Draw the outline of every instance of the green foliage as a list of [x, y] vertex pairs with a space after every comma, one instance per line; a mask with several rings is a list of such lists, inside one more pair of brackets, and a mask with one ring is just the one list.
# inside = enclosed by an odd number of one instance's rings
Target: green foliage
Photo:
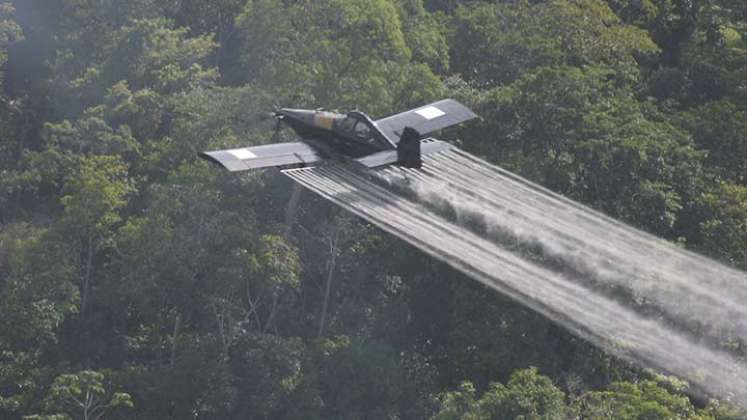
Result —
[[458, 9], [455, 16], [452, 46], [455, 67], [465, 77], [488, 87], [510, 83], [526, 72], [538, 67], [564, 64], [576, 66], [593, 65], [608, 65], [617, 72], [619, 77], [633, 80], [637, 78], [636, 58], [655, 53], [657, 48], [646, 32], [622, 22], [602, 0], [571, 1], [556, 0], [545, 3], [533, 4], [522, 0], [515, 4], [505, 3], [487, 4], [479, 2]]
[[165, 19], [139, 19], [126, 22], [124, 26], [113, 29], [102, 38], [105, 42], [96, 42], [96, 47], [85, 52], [85, 60], [80, 60], [72, 50], [59, 55], [55, 63], [59, 86], [54, 87], [65, 95], [72, 95], [73, 103], [59, 102], [62, 115], [69, 115], [69, 111], [79, 109], [79, 104], [95, 106], [111, 87], [123, 81], [133, 90], [149, 89], [161, 94], [175, 94], [199, 87], [211, 86], [219, 76], [216, 71], [202, 64], [217, 46], [209, 36], [189, 37], [186, 28], [174, 29]]
[[582, 418], [597, 419], [659, 419], [663, 418], [680, 419], [693, 419], [704, 420], [713, 418], [694, 407], [687, 397], [680, 394], [672, 393], [653, 380], [645, 380], [639, 383], [619, 382], [612, 383], [607, 390], [590, 392], [584, 395], [580, 402], [580, 414]]
[[0, 3], [0, 66], [4, 66], [7, 61], [7, 51], [9, 47], [23, 39], [23, 32], [20, 26], [12, 19], [15, 11], [15, 8], [9, 3]]
[[[677, 221], [685, 199], [695, 197], [702, 172], [703, 153], [698, 151], [688, 135], [667, 122], [646, 103], [640, 103], [615, 82], [615, 74], [607, 68], [589, 67], [582, 69], [571, 67], [538, 68], [505, 88], [494, 89], [484, 100], [484, 107], [493, 109], [492, 122], [485, 128], [496, 136], [492, 142], [484, 142], [474, 145], [486, 154], [498, 154], [505, 164], [550, 187], [600, 208], [611, 214], [644, 226], [662, 235], [670, 235]], [[536, 115], [546, 116], [539, 120]]]
[[742, 246], [747, 239], [747, 186], [723, 182], [701, 197], [701, 203], [704, 215], [700, 226], [701, 236], [699, 246], [706, 252], [710, 253], [716, 258], [722, 259], [733, 265], [743, 269], [747, 268], [747, 248]]
[[[20, 108], [19, 103], [7, 95], [5, 85], [5, 70], [8, 59], [8, 49], [23, 39], [23, 32], [20, 26], [13, 20], [15, 9], [10, 3], [0, 3], [0, 82], [3, 86], [0, 96], [0, 135], [4, 139], [0, 144], [0, 208], [6, 209], [12, 205], [12, 200], [23, 182], [20, 176], [15, 170], [14, 158], [18, 157], [22, 145], [16, 137], [19, 133], [18, 126], [21, 125], [18, 120]], [[4, 219], [4, 211], [0, 211], [0, 220]]]
[[262, 279], [267, 282], [270, 287], [276, 290], [285, 287], [289, 287], [294, 288], [299, 286], [298, 272], [300, 268], [298, 258], [293, 249], [288, 246], [281, 237], [267, 235], [260, 238], [260, 244], [259, 255], [251, 260], [250, 266], [256, 273], [257, 278]]
[[694, 140], [698, 147], [708, 152], [706, 164], [710, 167], [723, 179], [732, 179], [736, 182], [743, 184], [747, 181], [747, 144], [744, 140], [744, 134], [747, 130], [747, 112], [736, 104], [726, 100], [711, 102], [682, 114], [682, 125], [688, 129], [693, 135]]
[[337, 343], [323, 343], [325, 358], [320, 361], [319, 372], [319, 382], [322, 400], [331, 407], [325, 410], [325, 417], [330, 418], [349, 416], [355, 418], [384, 418], [394, 416], [403, 405], [418, 403], [412, 397], [411, 390], [407, 389], [406, 377], [400, 366], [399, 357], [391, 346], [338, 339]]
[[635, 72], [636, 59], [658, 51], [649, 34], [639, 28], [622, 23], [603, 0], [568, 1], [556, 0], [550, 3], [544, 22], [549, 25], [550, 34], [560, 39], [561, 47], [568, 51], [567, 63], [576, 65], [601, 64], [612, 66], [618, 71]]
[[4, 226], [0, 233], [0, 330], [0, 412], [20, 414], [31, 408], [34, 396], [39, 390], [38, 381], [42, 375], [39, 364], [45, 354], [59, 342], [57, 332], [66, 319], [75, 315], [78, 311], [79, 296], [74, 273], [74, 269], [67, 258], [65, 243], [51, 232], [35, 228], [27, 224]]
[[285, 339], [275, 336], [258, 334], [256, 335], [247, 335], [238, 340], [231, 350], [231, 359], [230, 363], [233, 370], [238, 373], [235, 383], [239, 393], [242, 397], [234, 409], [233, 415], [238, 418], [252, 418], [265, 419], [274, 418], [284, 411], [284, 406], [301, 384], [304, 348], [299, 339]]
[[66, 317], [78, 311], [76, 305], [78, 296], [72, 284], [72, 267], [64, 262], [64, 244], [50, 232], [37, 229], [25, 224], [5, 226], [0, 237], [0, 244], [2, 248], [3, 285], [2, 301], [4, 316], [2, 320], [2, 343], [4, 349], [35, 352], [43, 350], [46, 346], [56, 341], [55, 330], [59, 327]]
[[[133, 408], [133, 403], [130, 395], [123, 392], [111, 392], [105, 380], [105, 374], [97, 371], [84, 370], [73, 374], [64, 374], [57, 377], [52, 384], [46, 397], [47, 409], [53, 412], [64, 412], [50, 417], [96, 419], [101, 419], [112, 410], [122, 408]], [[45, 416], [41, 418], [50, 418]]]
[[568, 419], [571, 413], [566, 405], [564, 393], [553, 385], [550, 379], [539, 374], [536, 368], [515, 371], [506, 385], [495, 383], [478, 399], [476, 399], [476, 390], [470, 382], [465, 382], [460, 385], [459, 390], [445, 393], [441, 397], [441, 409], [433, 419], [440, 420], [459, 420], [508, 418], [517, 419]]
[[416, 0], [398, 1], [400, 9], [399, 15], [402, 22], [405, 41], [412, 53], [412, 61], [427, 63], [436, 74], [443, 74], [449, 70], [449, 49], [444, 15], [429, 14], [421, 2]]
[[290, 183], [275, 173], [226, 174], [196, 157], [205, 150], [296, 140], [289, 130], [274, 131], [274, 121], [264, 118], [274, 105], [345, 110], [358, 108], [377, 118], [449, 95], [474, 108], [483, 119], [442, 135], [464, 139], [463, 148], [577, 200], [738, 267], [747, 268], [746, 120], [747, 9], [741, 0], [560, 0], [472, 1], [450, 0], [301, 1], [279, 0], [9, 0], [0, 4], [0, 355], [0, 417], [46, 419], [88, 418], [466, 418], [744, 418], [743, 413], [718, 400], [696, 410], [682, 389], [652, 381], [648, 375], [574, 337], [542, 317], [467, 280], [361, 221], [344, 217], [318, 198], [304, 192], [292, 206]]
[[455, 12], [451, 40], [453, 69], [469, 80], [473, 80], [487, 87], [509, 83], [520, 77], [522, 73], [535, 67], [558, 64], [562, 61], [562, 53], [557, 46], [557, 40], [546, 37], [541, 29], [543, 23], [535, 10], [540, 6], [532, 6], [525, 2], [519, 2], [518, 6], [498, 3], [494, 4], [476, 3], [461, 7]]
[[[271, 87], [275, 96], [284, 101], [291, 101], [297, 106], [314, 106], [319, 104], [343, 108], [361, 108], [373, 115], [385, 114], [391, 109], [433, 98], [437, 95], [440, 87], [437, 78], [426, 65], [413, 65], [410, 61], [412, 52], [408, 45], [397, 8], [389, 1], [340, 1], [332, 0], [282, 7], [279, 0], [262, 0], [249, 3], [237, 20], [246, 48], [242, 60], [250, 77], [247, 81], [254, 85]], [[422, 38], [412, 42], [424, 42]]]
[[68, 177], [64, 185], [67, 193], [61, 199], [64, 209], [64, 214], [60, 221], [63, 229], [68, 229], [72, 232], [80, 232], [87, 238], [95, 239], [105, 237], [121, 219], [117, 211], [126, 205], [126, 196], [132, 190], [127, 178], [126, 168], [117, 156], [91, 156], [82, 160], [79, 169]]
[[558, 419], [567, 418], [569, 413], [565, 404], [563, 392], [556, 388], [549, 378], [540, 375], [535, 368], [517, 371], [513, 373], [506, 386], [499, 384], [494, 384], [491, 388], [481, 399], [481, 404], [486, 414], [493, 418], [502, 416], [510, 418], [523, 419]]

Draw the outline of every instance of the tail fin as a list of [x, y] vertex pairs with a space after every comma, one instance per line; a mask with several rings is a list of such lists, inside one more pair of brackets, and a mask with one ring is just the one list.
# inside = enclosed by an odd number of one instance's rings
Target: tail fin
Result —
[[421, 135], [418, 131], [411, 127], [405, 127], [399, 142], [397, 145], [397, 163], [398, 165], [410, 168], [422, 168], [421, 149]]

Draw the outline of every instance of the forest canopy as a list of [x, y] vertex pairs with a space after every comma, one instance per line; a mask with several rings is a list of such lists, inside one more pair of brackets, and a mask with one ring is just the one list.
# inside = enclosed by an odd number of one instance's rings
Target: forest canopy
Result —
[[727, 402], [694, 396], [683, 381], [628, 364], [599, 350], [551, 322], [298, 187], [274, 171], [231, 175], [197, 158], [197, 152], [294, 139], [265, 117], [275, 106], [364, 111], [377, 118], [449, 96], [461, 101], [481, 116], [480, 120], [442, 134], [469, 152], [632, 225], [738, 268], [747, 269], [747, 1], [729, 0], [0, 0], [0, 417], [13, 419], [188, 418], [317, 419], [468, 419], [509, 418], [554, 419], [743, 419]]

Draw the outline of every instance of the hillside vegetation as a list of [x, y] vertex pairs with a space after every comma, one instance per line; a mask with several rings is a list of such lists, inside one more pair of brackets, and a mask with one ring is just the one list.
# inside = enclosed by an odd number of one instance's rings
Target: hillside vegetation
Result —
[[689, 395], [687, 384], [611, 357], [547, 320], [295, 186], [276, 171], [234, 175], [197, 158], [199, 151], [291, 140], [294, 134], [266, 117], [275, 105], [303, 108], [360, 109], [377, 118], [445, 97], [457, 98], [483, 118], [442, 136], [460, 140], [464, 149], [621, 220], [736, 267], [747, 269], [747, 2], [740, 0], [191, 0], [3, 0], [0, 11], [0, 417], [11, 419], [422, 419], [734, 419], [743, 417], [724, 401]]

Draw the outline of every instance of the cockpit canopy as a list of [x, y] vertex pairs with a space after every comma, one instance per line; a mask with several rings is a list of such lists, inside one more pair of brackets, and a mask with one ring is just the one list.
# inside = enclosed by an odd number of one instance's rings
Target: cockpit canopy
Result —
[[342, 134], [348, 137], [353, 138], [358, 141], [369, 144], [378, 148], [387, 148], [387, 143], [376, 134], [376, 130], [372, 127], [372, 123], [368, 119], [356, 112], [351, 112], [342, 118], [335, 121], [335, 128]]

